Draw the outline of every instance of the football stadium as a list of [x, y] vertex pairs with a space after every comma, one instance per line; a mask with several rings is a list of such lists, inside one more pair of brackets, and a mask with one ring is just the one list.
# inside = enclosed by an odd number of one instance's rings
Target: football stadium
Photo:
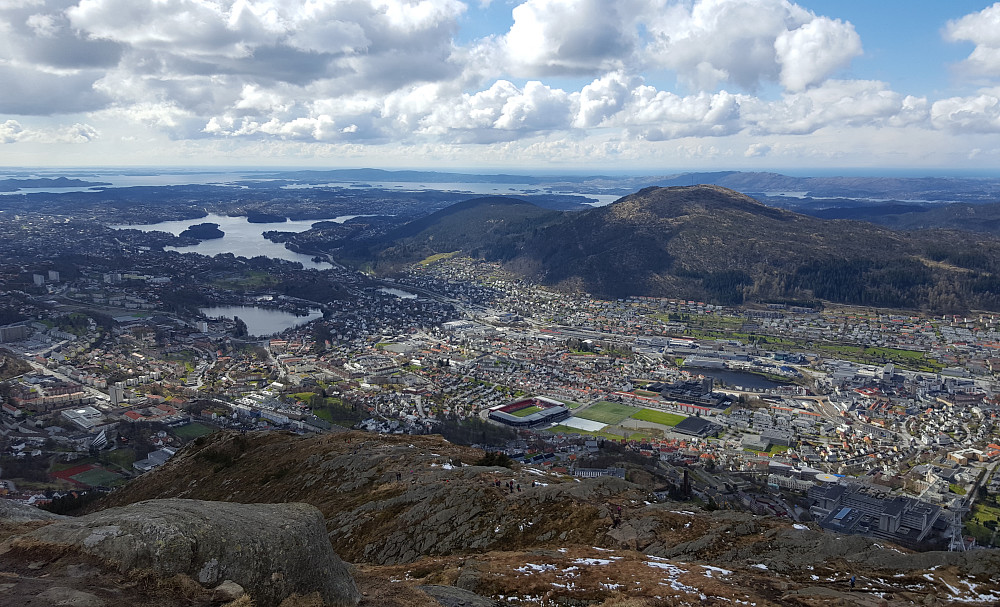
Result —
[[534, 396], [491, 408], [488, 415], [489, 419], [513, 427], [534, 427], [564, 420], [570, 416], [570, 410], [563, 403], [546, 397]]

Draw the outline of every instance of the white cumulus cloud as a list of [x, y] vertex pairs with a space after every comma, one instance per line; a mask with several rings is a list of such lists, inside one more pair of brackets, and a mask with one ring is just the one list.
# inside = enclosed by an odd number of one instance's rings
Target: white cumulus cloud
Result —
[[528, 0], [512, 10], [514, 23], [502, 40], [509, 69], [516, 75], [537, 76], [560, 74], [587, 74], [610, 71], [621, 67], [631, 53], [637, 38], [629, 13], [632, 2], [610, 2], [606, 0]]
[[738, 86], [746, 90], [754, 90], [764, 81], [778, 81], [780, 66], [774, 44], [779, 36], [808, 23], [815, 18], [811, 12], [784, 0], [699, 0], [691, 3], [669, 2], [650, 3], [643, 21], [651, 39], [645, 54], [649, 64], [673, 70], [683, 82], [694, 88], [708, 90], [722, 83]]
[[913, 99], [908, 100], [909, 106], [904, 107], [904, 97], [890, 89], [885, 83], [877, 81], [842, 81], [832, 80], [801, 92], [785, 94], [779, 101], [768, 102], [758, 99], [749, 99], [743, 103], [743, 115], [755, 133], [808, 134], [828, 126], [841, 127], [884, 126], [901, 113], [913, 111]]
[[0, 125], [0, 143], [13, 143], [19, 140], [23, 136], [24, 130], [20, 123], [14, 120], [8, 120], [1, 124]]
[[861, 54], [861, 41], [852, 25], [840, 21], [822, 17], [818, 17], [794, 30], [782, 32], [775, 40], [775, 48], [780, 69], [780, 80], [785, 88], [792, 91], [799, 91], [824, 80], [837, 70], [847, 66], [853, 58]]
[[963, 61], [963, 67], [974, 73], [992, 76], [1000, 76], [1000, 3], [996, 3], [980, 11], [967, 15], [957, 20], [949, 22], [945, 29], [945, 38], [951, 41], [968, 41], [974, 43], [975, 47], [971, 54]]
[[576, 115], [573, 121], [573, 126], [580, 128], [585, 128], [598, 126], [622, 110], [636, 84], [635, 79], [618, 72], [603, 77], [585, 85], [577, 96], [576, 101], [578, 108]]
[[699, 136], [717, 137], [736, 133], [742, 130], [741, 103], [744, 98], [724, 91], [714, 94], [702, 93], [686, 96], [680, 96], [668, 91], [661, 91], [652, 86], [642, 85], [634, 90], [624, 112], [618, 116], [618, 121], [643, 139], [657, 141], [682, 137]]
[[930, 109], [930, 117], [935, 127], [963, 133], [1000, 133], [1000, 88], [983, 90], [977, 95], [966, 97], [955, 97], [939, 100], [933, 103]]
[[18, 121], [8, 120], [0, 124], [0, 144], [9, 144], [21, 142], [28, 142], [48, 144], [76, 144], [89, 142], [100, 137], [99, 131], [89, 124], [77, 123], [67, 126], [58, 126], [51, 128], [25, 128]]

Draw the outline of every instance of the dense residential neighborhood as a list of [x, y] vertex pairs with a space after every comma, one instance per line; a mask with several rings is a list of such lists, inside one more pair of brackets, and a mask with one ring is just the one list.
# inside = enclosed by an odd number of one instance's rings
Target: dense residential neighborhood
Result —
[[[567, 474], [595, 474], [584, 462], [607, 445], [620, 445], [665, 470], [686, 470], [693, 476], [693, 497], [706, 503], [817, 522], [834, 531], [890, 537], [899, 544], [953, 547], [995, 543], [995, 528], [977, 524], [976, 513], [994, 511], [1000, 448], [997, 428], [998, 319], [992, 315], [934, 317], [851, 307], [814, 308], [780, 304], [734, 308], [693, 301], [639, 297], [611, 301], [548, 290], [506, 273], [496, 265], [457, 256], [419, 265], [390, 282], [357, 276], [339, 283], [346, 294], [336, 305], [257, 289], [240, 292], [199, 285], [206, 298], [201, 307], [170, 308], [162, 300], [175, 276], [83, 272], [70, 278], [51, 271], [32, 276], [35, 292], [9, 292], [29, 319], [5, 325], [0, 332], [9, 366], [24, 365], [3, 383], [4, 480], [8, 497], [39, 504], [69, 491], [108, 488], [162, 464], [188, 441], [219, 428], [329, 432], [353, 426], [374, 432], [425, 434], [472, 421], [493, 426], [497, 437], [479, 443], [522, 461]], [[242, 320], [262, 311], [289, 320], [291, 327], [276, 335]], [[927, 512], [916, 526], [909, 512]], [[211, 316], [211, 310], [230, 310], [230, 317]]]

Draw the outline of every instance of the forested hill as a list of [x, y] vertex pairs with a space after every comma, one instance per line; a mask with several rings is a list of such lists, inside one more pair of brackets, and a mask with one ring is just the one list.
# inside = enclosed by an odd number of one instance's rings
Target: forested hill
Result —
[[507, 199], [479, 199], [460, 204], [401, 227], [387, 239], [344, 247], [384, 271], [440, 253], [459, 252], [505, 263], [508, 268], [543, 283], [612, 298], [635, 295], [684, 297], [729, 304], [747, 301], [826, 301], [946, 312], [973, 309], [1000, 310], [1000, 240], [949, 231], [900, 232], [858, 221], [820, 219], [770, 207], [726, 187], [701, 185], [684, 187], [647, 188], [605, 207], [569, 213], [549, 211]]

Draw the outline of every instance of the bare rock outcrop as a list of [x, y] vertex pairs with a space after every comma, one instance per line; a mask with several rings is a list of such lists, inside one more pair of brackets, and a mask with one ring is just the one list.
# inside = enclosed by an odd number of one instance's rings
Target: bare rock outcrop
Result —
[[45, 511], [33, 506], [10, 500], [0, 499], [0, 521], [8, 523], [19, 523], [39, 521], [51, 521], [65, 519], [66, 517]]
[[242, 504], [179, 499], [141, 501], [129, 506], [109, 509], [77, 518], [63, 519], [14, 539], [13, 548], [45, 546], [76, 549], [99, 558], [123, 571], [150, 570], [163, 577], [185, 574], [208, 588], [229, 580], [241, 585], [259, 607], [273, 607], [292, 594], [307, 595], [318, 592], [325, 605], [352, 607], [360, 601], [360, 596], [347, 565], [335, 553], [328, 539], [322, 515], [316, 508], [302, 503], [274, 504]]

